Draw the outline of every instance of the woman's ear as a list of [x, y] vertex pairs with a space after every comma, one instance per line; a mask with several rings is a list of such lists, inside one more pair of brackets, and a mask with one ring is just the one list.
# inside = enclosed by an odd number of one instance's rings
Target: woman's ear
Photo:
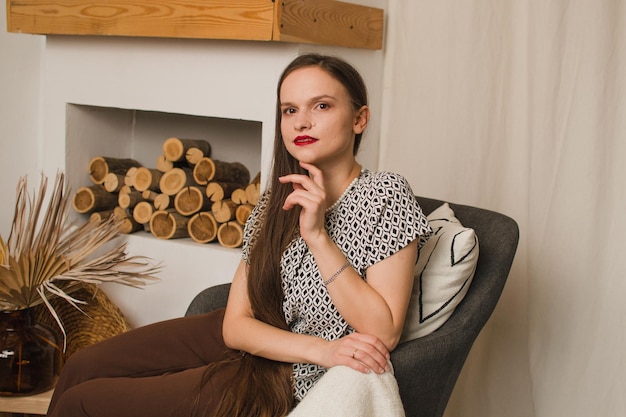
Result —
[[354, 121], [353, 130], [355, 134], [361, 134], [365, 129], [368, 123], [370, 116], [370, 110], [368, 106], [364, 105], [356, 112]]

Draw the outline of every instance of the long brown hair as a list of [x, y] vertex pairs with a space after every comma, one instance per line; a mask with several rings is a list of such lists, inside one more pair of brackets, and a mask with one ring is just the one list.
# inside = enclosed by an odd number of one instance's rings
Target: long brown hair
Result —
[[[346, 62], [339, 58], [317, 54], [307, 54], [296, 57], [285, 69], [279, 79], [277, 90], [275, 133], [273, 156], [273, 164], [269, 186], [271, 191], [267, 207], [262, 216], [262, 225], [255, 233], [254, 245], [251, 249], [248, 261], [247, 285], [248, 295], [255, 318], [278, 328], [289, 330], [283, 311], [283, 293], [280, 269], [281, 255], [297, 233], [300, 209], [296, 208], [286, 211], [282, 207], [286, 197], [293, 190], [291, 185], [280, 184], [278, 177], [292, 173], [307, 174], [297, 160], [290, 155], [284, 146], [281, 130], [280, 90], [285, 78], [294, 71], [301, 68], [317, 66], [339, 81], [348, 91], [355, 111], [366, 105], [368, 100], [366, 87], [358, 71]], [[238, 368], [232, 389], [220, 400], [220, 409], [217, 416], [224, 417], [274, 417], [286, 415], [294, 405], [291, 364], [274, 361], [246, 354], [241, 360], [236, 361]], [[362, 134], [356, 134], [353, 155], [358, 152]]]
[[[355, 111], [366, 105], [368, 100], [366, 87], [358, 71], [349, 64], [339, 58], [317, 54], [307, 54], [296, 57], [285, 69], [278, 82], [277, 91], [275, 134], [273, 156], [273, 164], [269, 186], [271, 193], [263, 220], [263, 224], [258, 232], [255, 246], [252, 248], [249, 258], [248, 283], [248, 295], [256, 318], [283, 329], [288, 329], [282, 309], [283, 294], [280, 270], [280, 262], [283, 251], [296, 234], [300, 212], [298, 208], [286, 211], [282, 209], [285, 199], [293, 190], [291, 185], [279, 183], [278, 177], [294, 173], [306, 174], [305, 170], [301, 168], [298, 161], [287, 151], [282, 138], [281, 125], [280, 91], [285, 78], [294, 71], [301, 68], [317, 66], [339, 81], [348, 91]], [[362, 134], [356, 134], [353, 155], [358, 152]]]

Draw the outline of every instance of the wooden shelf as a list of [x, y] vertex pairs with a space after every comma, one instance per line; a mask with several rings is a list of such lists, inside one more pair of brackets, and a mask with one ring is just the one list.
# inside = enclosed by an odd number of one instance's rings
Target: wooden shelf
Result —
[[53, 389], [46, 392], [30, 396], [0, 397], [0, 412], [15, 413], [23, 413], [30, 414], [45, 415], [47, 411], [52, 395]]
[[370, 49], [382, 49], [384, 10], [334, 0], [238, 0], [110, 0], [106, 1], [70, 0], [7, 0], [7, 28], [8, 32], [50, 35], [88, 35], [245, 40], [307, 43]]

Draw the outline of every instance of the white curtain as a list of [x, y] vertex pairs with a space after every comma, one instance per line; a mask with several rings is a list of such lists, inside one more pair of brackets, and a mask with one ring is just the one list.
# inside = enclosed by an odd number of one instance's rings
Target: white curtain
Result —
[[384, 101], [381, 134], [380, 168], [405, 174], [417, 194], [496, 210], [515, 218], [521, 227], [521, 239], [513, 269], [497, 309], [472, 350], [446, 411], [448, 417], [498, 417], [625, 416], [626, 410], [626, 245], [623, 240], [626, 235], [626, 0], [389, 0], [385, 53]]

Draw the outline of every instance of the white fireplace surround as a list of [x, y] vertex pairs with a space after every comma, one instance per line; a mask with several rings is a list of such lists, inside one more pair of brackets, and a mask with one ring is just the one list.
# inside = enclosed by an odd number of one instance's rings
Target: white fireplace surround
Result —
[[[259, 170], [264, 179], [270, 166], [274, 129], [275, 88], [278, 76], [287, 63], [301, 52], [315, 51], [342, 56], [354, 64], [362, 73], [368, 84], [373, 117], [365, 137], [359, 160], [368, 168], [376, 169], [382, 86], [382, 51], [291, 44], [237, 41], [159, 39], [74, 36], [48, 36], [45, 43], [43, 81], [43, 165], [45, 173], [54, 173], [58, 169], [65, 169], [73, 190], [90, 183], [87, 171], [88, 161], [95, 156], [132, 157], [153, 168], [163, 142], [169, 136], [190, 137], [208, 140], [212, 145], [215, 159], [243, 162], [254, 176]], [[188, 304], [196, 293], [210, 285], [231, 281], [241, 250], [225, 248], [216, 243], [201, 245], [189, 239], [159, 240], [144, 231], [126, 237], [131, 254], [145, 255], [164, 265], [161, 281], [139, 290], [116, 285], [104, 286], [106, 291], [122, 310], [134, 327], [183, 315]]]

